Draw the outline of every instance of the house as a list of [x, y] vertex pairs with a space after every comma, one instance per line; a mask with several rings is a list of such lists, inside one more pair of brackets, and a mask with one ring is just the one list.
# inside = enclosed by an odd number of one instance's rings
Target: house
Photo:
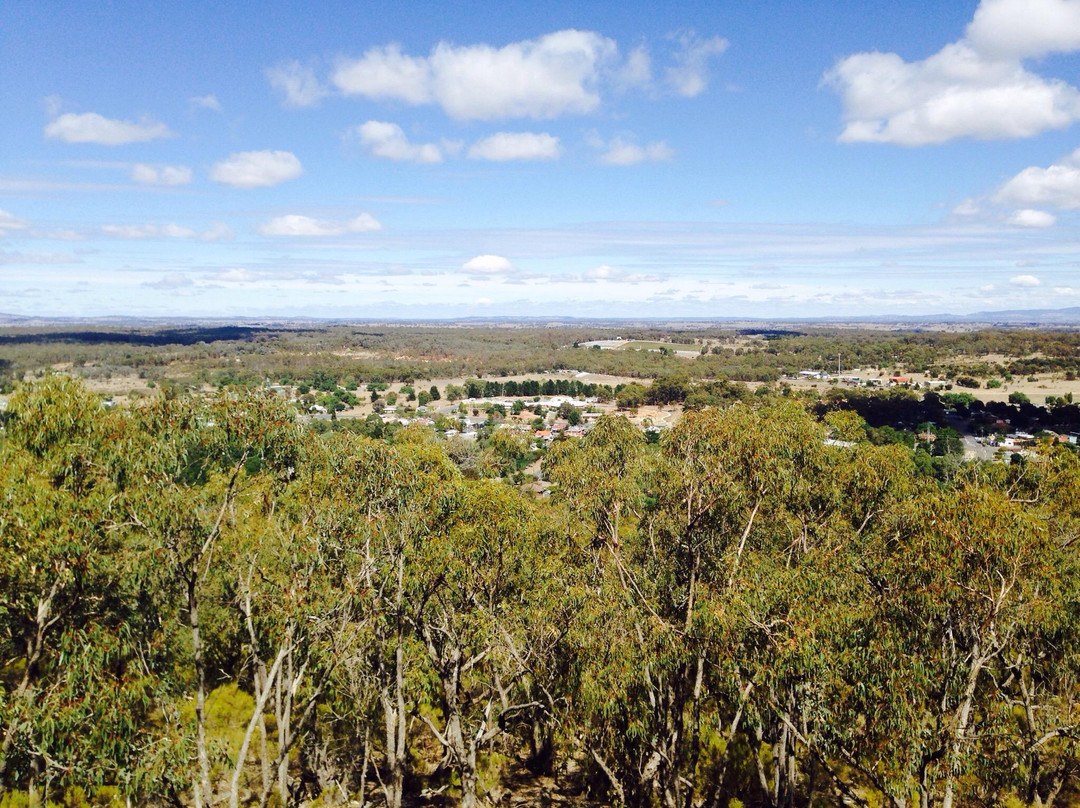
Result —
[[908, 384], [912, 382], [912, 378], [908, 376], [893, 376], [888, 379], [893, 384]]

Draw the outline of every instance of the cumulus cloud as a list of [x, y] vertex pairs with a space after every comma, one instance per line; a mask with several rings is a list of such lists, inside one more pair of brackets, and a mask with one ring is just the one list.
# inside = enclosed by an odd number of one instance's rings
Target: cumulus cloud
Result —
[[194, 285], [192, 279], [186, 275], [178, 273], [163, 275], [158, 281], [147, 281], [142, 284], [144, 287], [163, 290], [175, 290], [190, 287]]
[[962, 201], [951, 210], [952, 215], [966, 218], [979, 216], [982, 212], [980, 205], [976, 200], [968, 198]]
[[47, 138], [60, 140], [70, 143], [90, 143], [104, 145], [121, 145], [138, 142], [143, 142], [174, 136], [165, 124], [146, 118], [136, 121], [109, 119], [97, 113], [67, 113], [57, 117], [45, 126], [44, 133]]
[[226, 224], [218, 222], [211, 225], [210, 228], [199, 235], [200, 240], [209, 242], [230, 240], [234, 238], [232, 230]]
[[214, 94], [208, 94], [203, 96], [194, 96], [189, 99], [189, 103], [196, 107], [222, 112], [222, 106]]
[[107, 224], [102, 226], [101, 231], [104, 235], [114, 238], [134, 240], [157, 239], [183, 239], [198, 238], [203, 241], [218, 241], [231, 239], [233, 234], [230, 228], [222, 223], [215, 223], [208, 229], [200, 233], [191, 228], [172, 223], [162, 225], [154, 224]]
[[729, 44], [726, 39], [716, 36], [709, 38], [698, 37], [693, 31], [687, 31], [673, 36], [680, 47], [675, 56], [675, 64], [667, 69], [666, 74], [667, 84], [679, 95], [686, 97], [694, 97], [701, 94], [707, 88], [709, 60], [720, 55], [728, 48]]
[[141, 163], [137, 163], [132, 168], [132, 180], [141, 184], [172, 186], [184, 185], [191, 183], [193, 177], [191, 168], [179, 165], [175, 166], [155, 166]]
[[501, 256], [489, 254], [485, 254], [474, 257], [462, 265], [462, 270], [468, 274], [480, 276], [490, 276], [503, 275], [513, 272], [515, 268], [507, 258]]
[[434, 143], [420, 144], [411, 144], [401, 127], [394, 123], [371, 120], [354, 128], [354, 132], [362, 147], [374, 156], [395, 161], [403, 161], [432, 164], [443, 162], [443, 148]]
[[1063, 128], [1080, 117], [1080, 92], [1060, 80], [1044, 79], [1026, 70], [1019, 62], [990, 60], [976, 52], [969, 44], [959, 41], [921, 62], [908, 63], [896, 54], [870, 53], [856, 54], [840, 62], [826, 77], [826, 82], [843, 94], [846, 125], [839, 138], [843, 142], [879, 142], [910, 146], [932, 144], [965, 137], [980, 139], [1012, 139], [1030, 137], [1048, 129]]
[[1038, 57], [1055, 52], [1069, 52], [1080, 48], [1080, 4], [1074, 0], [982, 0], [966, 30], [967, 38], [983, 53], [1004, 58]]
[[1062, 128], [1080, 119], [1080, 91], [1061, 80], [1040, 76], [1026, 69], [1021, 60], [1055, 51], [1071, 51], [1080, 48], [1080, 4], [1075, 0], [982, 0], [967, 31], [967, 36], [922, 61], [908, 62], [896, 53], [865, 52], [842, 59], [824, 78], [824, 82], [842, 95], [845, 125], [839, 139], [843, 142], [878, 142], [912, 146], [940, 143], [959, 138], [1010, 139], [1030, 137], [1047, 130]]
[[623, 88], [646, 87], [652, 83], [652, 58], [647, 48], [643, 45], [639, 45], [629, 53], [624, 63], [616, 74], [617, 83]]
[[645, 282], [658, 282], [664, 279], [659, 275], [648, 275], [640, 273], [629, 273], [625, 270], [604, 264], [588, 270], [582, 274], [583, 280], [592, 282], [599, 281], [605, 281], [615, 283], [628, 283], [635, 284]]
[[270, 187], [299, 177], [302, 173], [302, 166], [300, 161], [292, 152], [265, 150], [235, 153], [224, 160], [217, 163], [212, 167], [210, 175], [214, 181], [240, 188]]
[[376, 100], [398, 100], [415, 105], [432, 102], [431, 69], [428, 58], [404, 55], [396, 43], [384, 46], [371, 48], [358, 59], [340, 59], [331, 77], [332, 83], [346, 95], [359, 95]]
[[293, 61], [267, 69], [265, 73], [271, 85], [281, 97], [285, 106], [293, 108], [304, 108], [314, 106], [320, 102], [322, 98], [329, 94], [329, 90], [319, 82], [312, 67]]
[[603, 149], [599, 159], [601, 163], [608, 165], [626, 166], [648, 161], [668, 161], [674, 156], [674, 150], [664, 141], [651, 142], [643, 146], [639, 145], [632, 140], [621, 136], [616, 136], [609, 141], [605, 141], [597, 136], [593, 135], [588, 138], [588, 142], [596, 148]]
[[559, 138], [546, 133], [516, 132], [499, 132], [475, 143], [468, 151], [469, 158], [493, 161], [542, 160], [555, 160], [560, 156], [561, 150]]
[[1017, 226], [1033, 228], [1043, 228], [1053, 226], [1057, 221], [1057, 217], [1049, 212], [1033, 209], [1021, 209], [1014, 212], [1007, 220], [1009, 224]]
[[626, 274], [623, 271], [612, 267], [608, 265], [601, 265], [583, 273], [584, 278], [588, 280], [613, 280], [621, 278]]
[[5, 235], [13, 231], [23, 231], [29, 229], [30, 224], [27, 220], [17, 217], [6, 210], [0, 209], [0, 236]]
[[1008, 282], [1014, 286], [1025, 288], [1033, 288], [1041, 285], [1041, 281], [1035, 276], [1028, 274], [1022, 274], [1010, 278]]
[[128, 239], [184, 238], [191, 238], [196, 235], [195, 230], [171, 223], [166, 225], [144, 224], [118, 225], [108, 224], [101, 227], [102, 233], [110, 237]]
[[395, 100], [414, 105], [433, 103], [457, 120], [495, 120], [511, 118], [546, 119], [594, 110], [600, 103], [597, 87], [602, 71], [612, 65], [617, 56], [616, 42], [593, 32], [569, 29], [497, 48], [486, 44], [458, 46], [440, 41], [427, 56], [409, 56], [395, 44], [369, 49], [359, 59], [340, 59], [330, 79], [343, 94], [358, 95], [377, 100]]
[[318, 220], [308, 216], [295, 214], [276, 217], [257, 229], [260, 234], [268, 236], [292, 236], [296, 237], [321, 236], [329, 236], [376, 231], [382, 229], [382, 225], [368, 213], [363, 213], [352, 219], [344, 221]]
[[1023, 170], [1006, 182], [994, 196], [994, 201], [1009, 205], [1037, 205], [1068, 209], [1080, 209], [1080, 148], [1058, 162], [1046, 168], [1032, 166]]
[[212, 280], [220, 282], [242, 284], [251, 283], [257, 280], [258, 276], [249, 270], [241, 267], [222, 270], [213, 276]]

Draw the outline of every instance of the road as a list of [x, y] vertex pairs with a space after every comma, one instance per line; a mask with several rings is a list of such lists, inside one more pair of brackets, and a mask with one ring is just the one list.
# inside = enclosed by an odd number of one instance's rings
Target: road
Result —
[[996, 452], [996, 448], [982, 444], [970, 433], [967, 421], [954, 414], [947, 415], [949, 425], [962, 435], [962, 441], [965, 453], [965, 459], [993, 460]]

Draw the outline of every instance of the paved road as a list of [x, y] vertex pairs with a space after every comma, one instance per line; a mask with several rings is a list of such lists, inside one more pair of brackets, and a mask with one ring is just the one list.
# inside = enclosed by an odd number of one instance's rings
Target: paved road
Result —
[[975, 437], [970, 433], [967, 421], [954, 414], [948, 416], [949, 425], [962, 435], [962, 441], [965, 452], [965, 459], [992, 460], [996, 452], [996, 447], [987, 446], [977, 441]]

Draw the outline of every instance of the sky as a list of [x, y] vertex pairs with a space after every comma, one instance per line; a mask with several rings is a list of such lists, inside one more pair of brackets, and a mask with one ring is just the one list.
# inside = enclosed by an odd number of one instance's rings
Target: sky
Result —
[[210, 3], [6, 1], [0, 14], [0, 313], [35, 316], [420, 318], [519, 317], [678, 318], [887, 316], [1080, 306], [1080, 0], [983, 0], [979, 2], [642, 2]]

